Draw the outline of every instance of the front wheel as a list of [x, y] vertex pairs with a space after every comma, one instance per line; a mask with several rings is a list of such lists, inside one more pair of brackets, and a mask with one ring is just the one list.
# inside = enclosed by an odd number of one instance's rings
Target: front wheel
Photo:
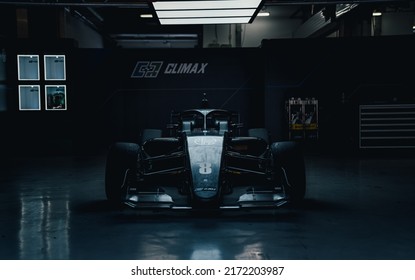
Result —
[[139, 149], [139, 145], [134, 143], [127, 143], [122, 142], [113, 144], [110, 148], [107, 158], [105, 173], [105, 190], [107, 199], [113, 204], [117, 205], [122, 203], [122, 188], [123, 184], [127, 178], [127, 171], [129, 170], [133, 172], [129, 174], [134, 174], [137, 165], [137, 161]]
[[289, 197], [292, 202], [297, 203], [302, 201], [305, 195], [306, 191], [306, 183], [305, 166], [303, 152], [301, 147], [299, 143], [290, 141], [284, 142], [276, 142], [271, 145], [272, 156], [273, 154], [274, 168], [277, 169], [282, 168], [285, 173], [288, 183], [286, 190], [285, 190]]

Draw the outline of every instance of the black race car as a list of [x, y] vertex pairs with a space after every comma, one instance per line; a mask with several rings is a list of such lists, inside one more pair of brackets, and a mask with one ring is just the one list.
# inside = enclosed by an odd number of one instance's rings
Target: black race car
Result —
[[172, 122], [169, 126], [171, 132], [169, 137], [162, 137], [161, 130], [143, 130], [142, 140], [135, 143], [118, 142], [110, 147], [107, 158], [105, 180], [105, 189], [108, 200], [117, 205], [125, 204], [134, 208], [201, 209], [225, 209], [265, 207], [277, 207], [290, 202], [300, 202], [305, 195], [306, 187], [305, 165], [301, 148], [297, 142], [278, 142], [270, 143], [266, 129], [250, 129], [246, 136], [240, 136], [239, 115], [229, 111], [217, 109], [207, 109], [204, 105], [202, 109], [194, 109], [172, 114]]

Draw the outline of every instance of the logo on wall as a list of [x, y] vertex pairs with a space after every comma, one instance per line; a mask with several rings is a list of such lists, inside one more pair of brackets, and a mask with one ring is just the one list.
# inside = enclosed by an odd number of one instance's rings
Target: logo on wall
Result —
[[163, 68], [164, 61], [138, 61], [136, 64], [134, 69], [131, 75], [131, 78], [157, 78], [160, 72], [166, 75], [189, 74], [205, 74], [206, 68], [208, 65], [208, 63], [169, 63]]
[[133, 78], [156, 78], [158, 75], [163, 64], [163, 61], [138, 61], [133, 72], [131, 76]]

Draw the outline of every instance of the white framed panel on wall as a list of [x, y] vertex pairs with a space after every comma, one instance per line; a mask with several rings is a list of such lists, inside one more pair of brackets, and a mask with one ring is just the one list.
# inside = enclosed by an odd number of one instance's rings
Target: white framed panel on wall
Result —
[[29, 110], [33, 111], [37, 111], [41, 110], [40, 105], [40, 86], [38, 85], [19, 85], [19, 110], [24, 111]]
[[36, 80], [36, 81], [40, 79], [39, 60], [39, 55], [17, 55], [18, 65], [18, 80], [23, 81], [32, 81]]
[[67, 100], [66, 95], [67, 97], [66, 86], [64, 85], [46, 85], [45, 88], [45, 106], [46, 110], [67, 110]]
[[45, 80], [62, 80], [60, 81], [66, 80], [66, 62], [65, 55], [45, 55], [44, 58], [44, 64], [45, 70], [44, 74], [45, 76]]

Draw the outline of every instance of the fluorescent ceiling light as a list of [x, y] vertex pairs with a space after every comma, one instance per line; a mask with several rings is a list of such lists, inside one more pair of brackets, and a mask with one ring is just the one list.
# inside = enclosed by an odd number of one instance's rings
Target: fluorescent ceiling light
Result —
[[265, 17], [270, 16], [270, 13], [268, 12], [260, 12], [256, 15], [260, 17]]
[[187, 18], [165, 19], [160, 19], [160, 23], [164, 25], [170, 25], [201, 24], [224, 24], [241, 23], [241, 24], [245, 23], [249, 23], [251, 17], [234, 17], [230, 18]]
[[207, 18], [230, 17], [251, 17], [255, 11], [255, 9], [229, 9], [224, 10], [189, 10], [167, 11], [158, 11], [157, 14], [160, 19], [175, 18]]
[[253, 18], [260, 6], [263, 0], [208, 0], [170, 1], [156, 1], [151, 2], [161, 24], [171, 25], [178, 24], [221, 24], [244, 23], [248, 23], [252, 22]]
[[140, 17], [143, 18], [153, 18], [153, 15], [151, 14], [140, 14]]
[[372, 16], [380, 16], [383, 14], [380, 12], [374, 12], [373, 11]]
[[261, 0], [227, 0], [205, 1], [158, 1], [152, 2], [153, 6], [154, 6], [155, 10], [197, 10], [220, 9], [229, 9], [236, 8], [240, 9], [251, 8], [257, 8], [261, 2]]

